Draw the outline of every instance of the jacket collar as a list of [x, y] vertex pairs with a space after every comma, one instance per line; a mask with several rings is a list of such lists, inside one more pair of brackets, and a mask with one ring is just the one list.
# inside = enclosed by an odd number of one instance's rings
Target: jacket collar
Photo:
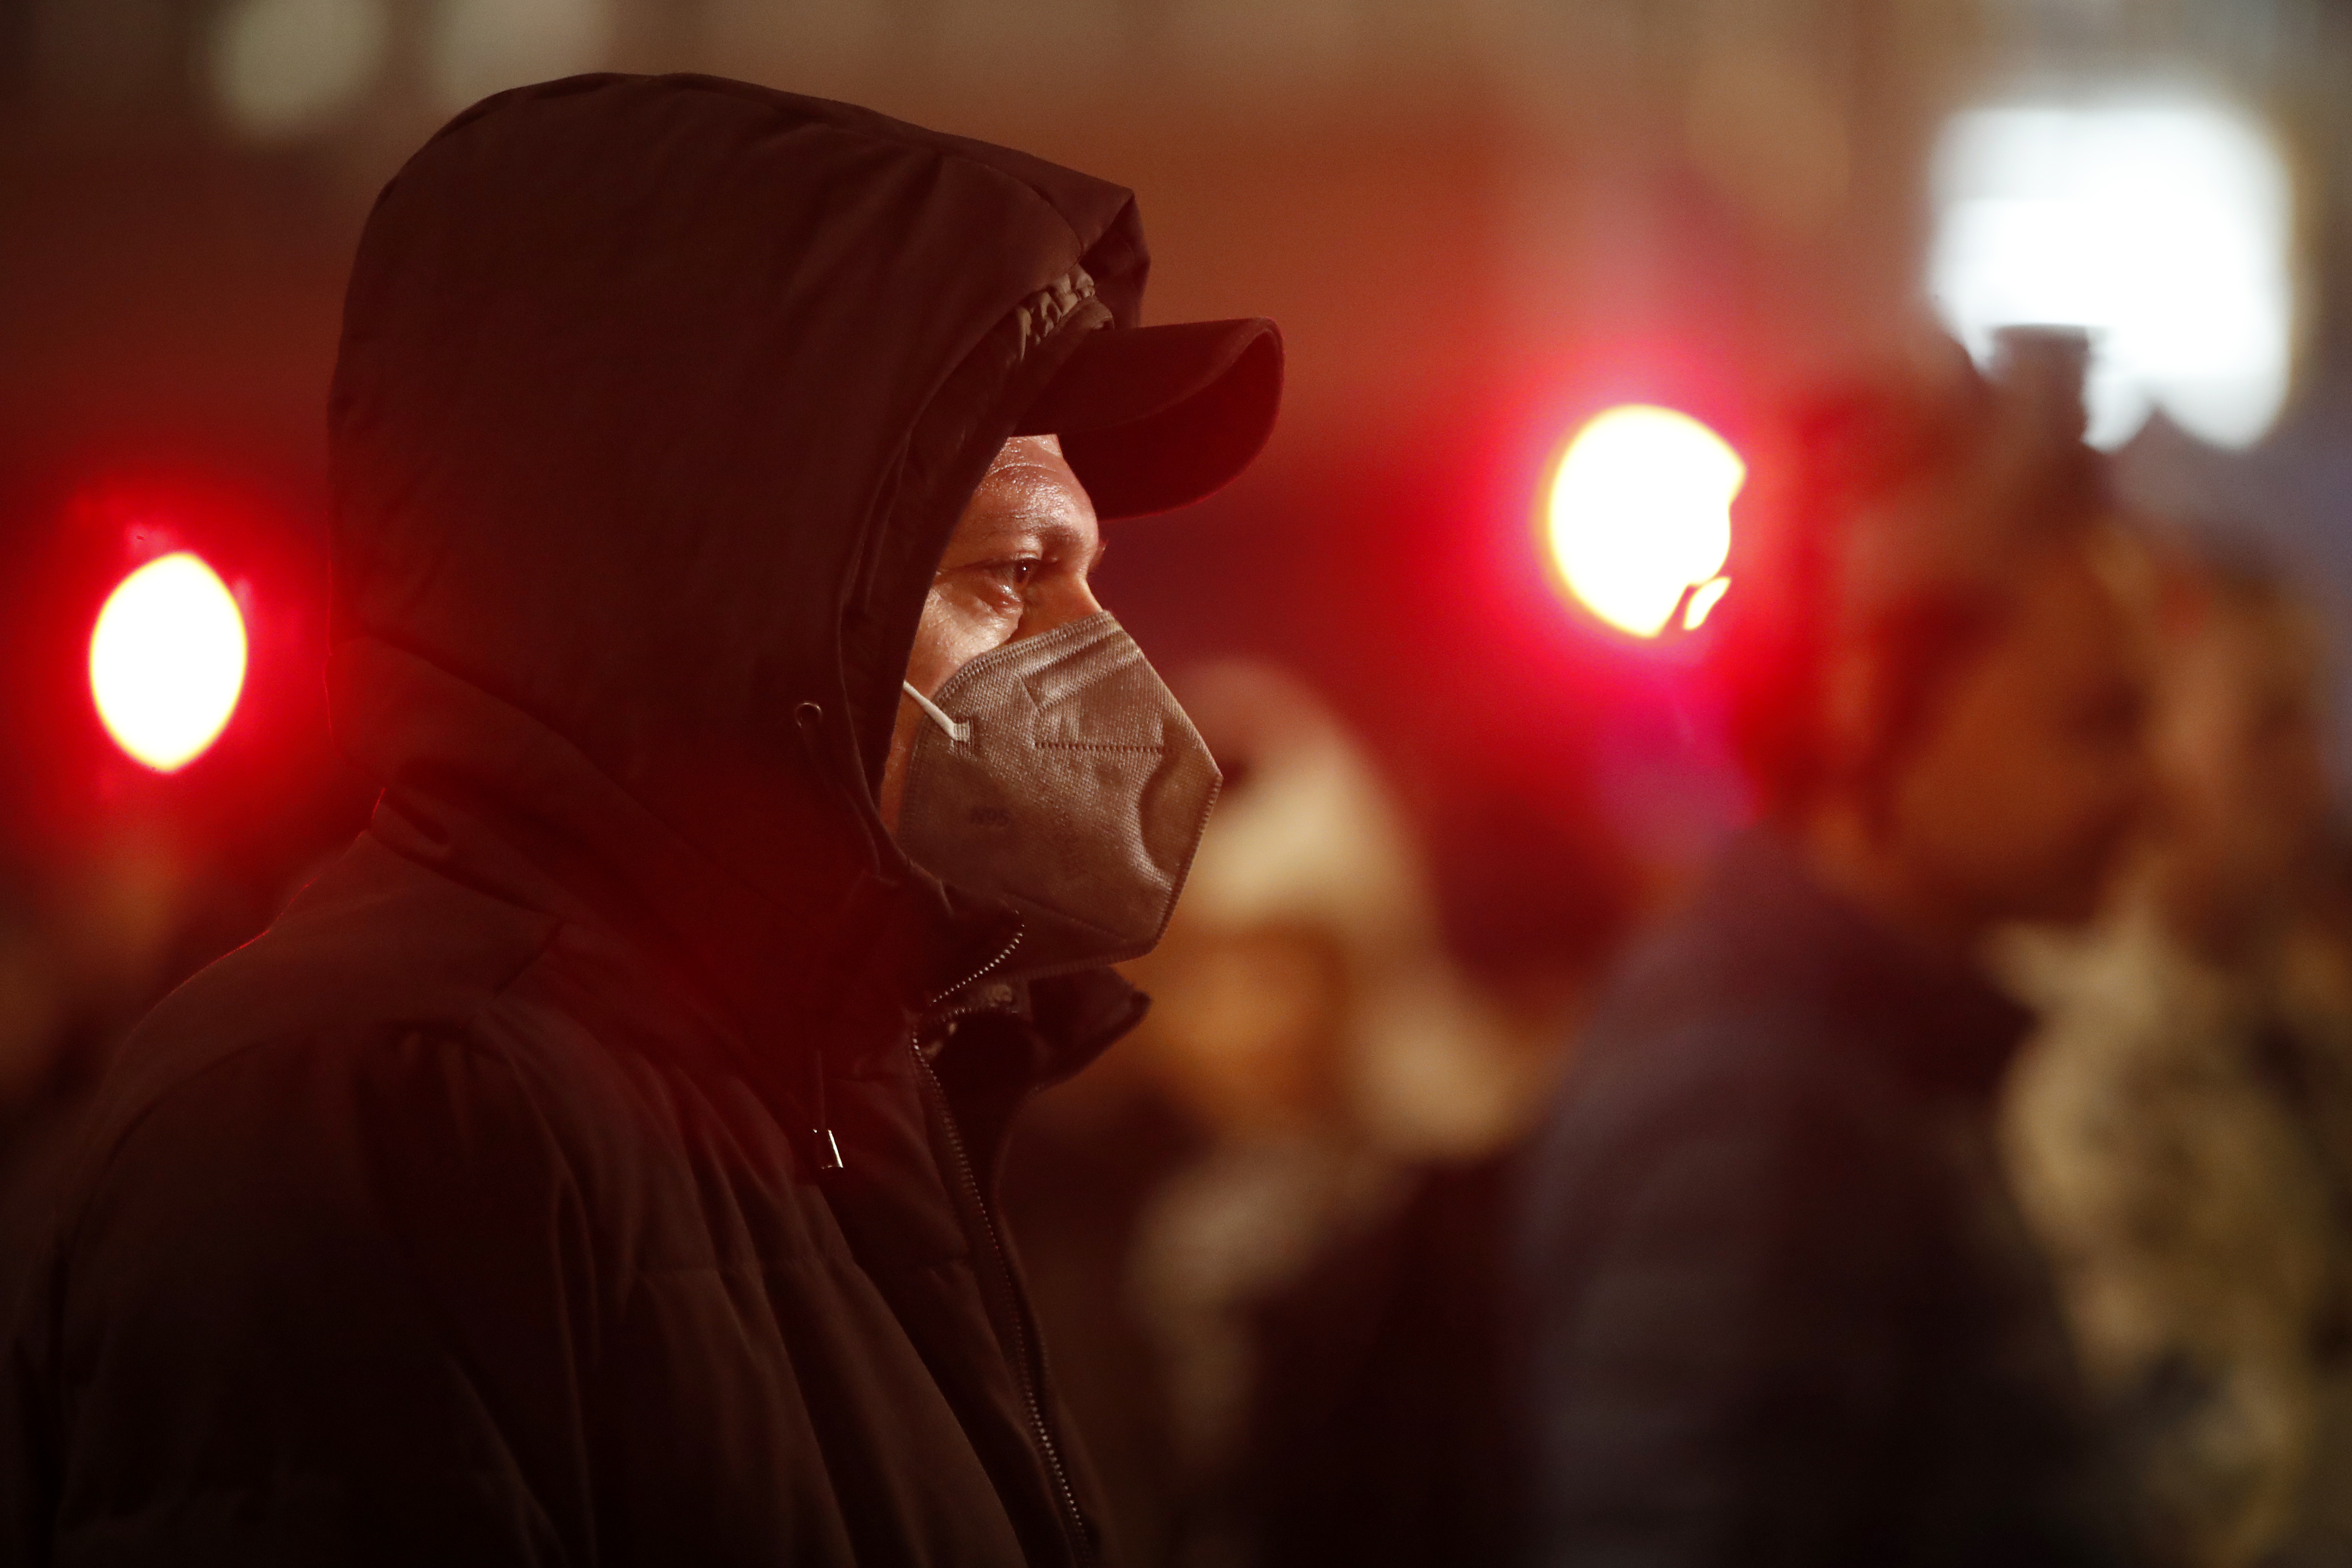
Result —
[[1003, 918], [951, 908], [934, 883], [885, 881], [857, 857], [820, 852], [838, 837], [811, 828], [808, 872], [790, 903], [771, 896], [685, 840], [551, 728], [428, 661], [371, 638], [343, 643], [329, 667], [336, 710], [353, 758], [386, 782], [369, 831], [398, 853], [480, 891], [619, 937], [695, 998], [759, 1056], [772, 1059], [781, 1041], [818, 1041], [829, 1050], [880, 1049], [904, 1038], [915, 1011], [1004, 944]]

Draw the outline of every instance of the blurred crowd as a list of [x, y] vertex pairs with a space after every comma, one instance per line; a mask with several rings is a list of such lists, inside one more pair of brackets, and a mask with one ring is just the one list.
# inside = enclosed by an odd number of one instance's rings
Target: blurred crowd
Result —
[[[2226, 1565], [2352, 1563], [2352, 871], [2330, 775], [2323, 606], [2251, 526], [2125, 507], [2079, 444], [2079, 349], [2021, 334], [1988, 385], [1933, 365], [1984, 406], [1956, 416], [1912, 389], [1808, 406], [1786, 470], [1805, 476], [1748, 508], [1759, 537], [1778, 507], [1804, 523], [1815, 581], [1725, 636], [1732, 685], [1760, 820], [1696, 885], [1644, 886], [1621, 859], [1562, 853], [1498, 809], [1490, 875], [1455, 841], [1442, 863], [1345, 725], [1297, 680], [1261, 665], [1199, 668], [1181, 690], [1231, 781], [1169, 940], [1134, 972], [1156, 1004], [1140, 1037], [1032, 1109], [1004, 1193], [1056, 1359], [1137, 1562], [1189, 1564], [1502, 1561], [1937, 1561], [1916, 1531], [2002, 1559]], [[1822, 1086], [1771, 1053], [1840, 1045]]]
[[[1260, 662], [1202, 664], [1176, 681], [1227, 782], [1172, 926], [1131, 976], [1154, 999], [1139, 1034], [1028, 1109], [1001, 1193], [1062, 1385], [1109, 1496], [1124, 1560], [1148, 1564], [1932, 1560], [1908, 1531], [2014, 1532], [2015, 1561], [2141, 1561], [2213, 1568], [2352, 1563], [2352, 861], [2331, 772], [2324, 605], [2250, 527], [2124, 507], [2081, 442], [2080, 344], [2021, 333], [1985, 376], [1940, 342], [1865, 388], [1798, 406], [1741, 521], [1749, 551], [1713, 653], [1758, 819], [1696, 881], [1643, 875], [1633, 850], [1504, 788], [1465, 821], [1420, 811], [1350, 723], [1298, 675]], [[0, 904], [0, 1286], [14, 1287], [50, 1171], [113, 1039], [169, 984], [259, 925], [281, 892], [224, 894], [160, 843], [128, 842]], [[2071, 1556], [2041, 1548], [2076, 1529], [2130, 1545]]]
[[2334, 1562], [2352, 1550], [2352, 1405], [2347, 1405], [2352, 1225], [2352, 869], [2331, 831], [2320, 626], [2282, 569], [2238, 538], [2185, 537], [2158, 542], [2148, 588], [2157, 693], [2147, 728], [2153, 817], [2088, 930], [2012, 933], [2001, 962], [2042, 1019], [2002, 1105], [2005, 1148], [2021, 1201], [2050, 1258], [2075, 1339], [2149, 1529], [2193, 1563]]

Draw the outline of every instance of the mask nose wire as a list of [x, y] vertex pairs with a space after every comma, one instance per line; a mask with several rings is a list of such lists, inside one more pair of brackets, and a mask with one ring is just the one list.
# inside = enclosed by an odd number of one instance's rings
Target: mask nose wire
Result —
[[908, 682], [902, 681], [902, 689], [946, 734], [950, 741], [961, 744], [970, 740], [970, 723], [954, 721], [940, 708]]

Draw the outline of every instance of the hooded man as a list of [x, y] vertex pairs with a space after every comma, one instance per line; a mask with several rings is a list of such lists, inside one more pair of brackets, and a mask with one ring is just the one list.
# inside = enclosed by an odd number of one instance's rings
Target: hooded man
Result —
[[1265, 321], [1138, 327], [1147, 256], [1129, 193], [1036, 160], [840, 106], [709, 78], [598, 76], [504, 93], [445, 128], [384, 191], [360, 245], [331, 403], [336, 509], [332, 705], [341, 742], [385, 787], [367, 832], [258, 939], [190, 981], [141, 1026], [106, 1088], [6, 1367], [4, 1559], [42, 1563], [1089, 1563], [1102, 1530], [988, 1196], [1007, 1121], [1033, 1087], [1075, 1071], [1137, 1021], [1142, 1000], [1102, 967], [1156, 941], [1217, 784], [1193, 730], [1087, 586], [1102, 518], [1167, 509], [1208, 493], [1255, 455], [1279, 396], [1280, 340]]

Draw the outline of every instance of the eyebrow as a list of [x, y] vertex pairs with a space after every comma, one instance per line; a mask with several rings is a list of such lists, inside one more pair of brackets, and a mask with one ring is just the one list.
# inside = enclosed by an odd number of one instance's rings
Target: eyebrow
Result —
[[[1058, 538], [1064, 548], [1076, 554], [1083, 537], [1078, 530], [1065, 524], [1057, 524], [1045, 531]], [[1102, 560], [1108, 548], [1108, 538], [1097, 526], [1091, 550], [1087, 553], [1086, 567], [1089, 571]]]
[[[1085, 541], [1082, 531], [1064, 521], [1040, 525], [1036, 529], [1037, 534], [1059, 552], [1071, 556], [1079, 555]], [[1085, 567], [1089, 571], [1099, 563], [1108, 549], [1108, 538], [1097, 529], [1091, 549], [1086, 552]]]

